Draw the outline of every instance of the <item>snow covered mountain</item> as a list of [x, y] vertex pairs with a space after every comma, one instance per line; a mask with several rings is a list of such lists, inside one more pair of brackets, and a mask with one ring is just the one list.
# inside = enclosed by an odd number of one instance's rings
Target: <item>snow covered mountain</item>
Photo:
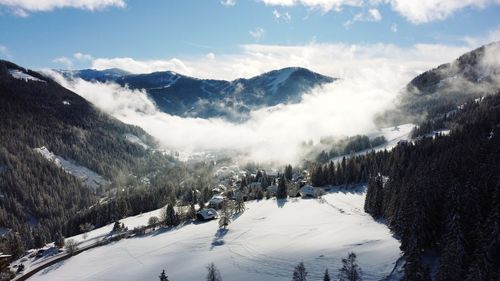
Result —
[[399, 102], [397, 110], [387, 112], [385, 118], [390, 124], [415, 123], [419, 123], [427, 117], [433, 118], [447, 112], [452, 111], [469, 100], [481, 97], [487, 95], [495, 94], [500, 87], [500, 42], [493, 42], [464, 54], [451, 63], [447, 63], [425, 72], [412, 79], [402, 91], [399, 96]]
[[101, 82], [111, 81], [135, 89], [145, 89], [161, 110], [172, 115], [207, 118], [214, 117], [222, 117], [234, 121], [241, 121], [246, 119], [250, 110], [265, 107], [272, 106], [282, 103], [294, 103], [299, 102], [303, 93], [323, 84], [335, 81], [333, 78], [316, 73], [304, 68], [290, 67], [265, 73], [255, 77], [247, 79], [242, 78], [231, 81], [203, 79], [197, 79], [169, 71], [133, 75], [117, 69], [112, 69], [99, 71], [90, 69], [74, 71], [59, 71], [68, 78], [80, 78], [90, 81], [94, 80]]

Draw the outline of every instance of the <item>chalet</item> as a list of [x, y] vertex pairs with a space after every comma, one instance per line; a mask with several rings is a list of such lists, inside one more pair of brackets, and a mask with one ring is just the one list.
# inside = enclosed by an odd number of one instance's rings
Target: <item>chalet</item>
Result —
[[306, 185], [301, 188], [300, 188], [298, 193], [297, 196], [299, 196], [303, 198], [315, 198], [319, 192], [318, 188], [314, 188], [314, 187], [310, 185]]
[[218, 209], [221, 208], [224, 201], [224, 197], [220, 195], [215, 195], [209, 200], [208, 205], [211, 209], [212, 208]]
[[253, 182], [249, 184], [248, 187], [249, 189], [253, 190], [260, 189], [261, 187], [261, 183], [259, 182]]
[[248, 200], [248, 197], [245, 192], [243, 192], [239, 190], [233, 190], [231, 198], [234, 200], [239, 200], [240, 198], [244, 200], [244, 201]]
[[212, 191], [215, 194], [220, 194], [226, 192], [227, 190], [226, 186], [222, 185], [224, 184], [219, 184], [218, 186], [213, 188]]
[[212, 208], [206, 208], [201, 210], [196, 213], [196, 216], [198, 220], [206, 221], [209, 220], [216, 219], [218, 215], [216, 210]]

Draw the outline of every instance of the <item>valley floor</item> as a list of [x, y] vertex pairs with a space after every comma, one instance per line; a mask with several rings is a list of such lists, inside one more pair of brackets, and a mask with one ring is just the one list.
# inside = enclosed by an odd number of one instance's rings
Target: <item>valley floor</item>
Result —
[[[164, 268], [170, 280], [204, 280], [206, 273], [206, 266], [212, 262], [219, 268], [224, 280], [252, 281], [257, 280], [279, 281], [291, 279], [294, 266], [299, 262], [303, 261], [309, 273], [308, 280], [322, 280], [322, 275], [327, 267], [333, 278], [341, 264], [341, 260], [349, 251], [353, 251], [358, 255], [359, 263], [364, 273], [364, 280], [380, 280], [391, 272], [396, 261], [400, 256], [399, 241], [395, 239], [385, 225], [374, 220], [363, 211], [365, 192], [361, 189], [356, 192], [335, 191], [324, 195], [322, 199], [290, 199], [284, 203], [273, 199], [246, 203], [247, 210], [230, 224], [226, 232], [219, 230], [217, 221], [190, 224], [171, 230], [161, 229], [142, 237], [127, 239], [104, 246], [92, 249], [43, 270], [30, 279], [35, 281], [52, 280], [158, 280], [159, 274]], [[127, 220], [136, 224], [142, 220], [147, 224], [148, 214], [123, 220], [128, 227]], [[101, 232], [98, 228], [94, 234]]]

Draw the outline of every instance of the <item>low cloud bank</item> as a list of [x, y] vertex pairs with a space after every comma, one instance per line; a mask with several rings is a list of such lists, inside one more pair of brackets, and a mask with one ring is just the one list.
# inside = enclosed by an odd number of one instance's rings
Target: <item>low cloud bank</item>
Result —
[[466, 50], [464, 48], [435, 45], [417, 45], [405, 49], [388, 45], [352, 46], [337, 45], [311, 45], [294, 47], [254, 45], [248, 46], [242, 54], [224, 56], [225, 59], [203, 58], [198, 61], [198, 69], [192, 72], [206, 78], [209, 68], [221, 70], [219, 75], [232, 75], [246, 73], [257, 74], [271, 69], [292, 65], [303, 66], [341, 79], [335, 82], [305, 93], [301, 102], [297, 104], [280, 105], [251, 112], [251, 117], [246, 123], [236, 124], [220, 119], [183, 118], [160, 112], [144, 91], [125, 88], [115, 84], [90, 82], [79, 79], [69, 81], [54, 72], [50, 74], [61, 84], [82, 96], [104, 111], [126, 123], [137, 125], [158, 139], [165, 148], [187, 152], [210, 150], [235, 150], [244, 153], [248, 159], [261, 162], [293, 163], [301, 159], [301, 143], [310, 140], [316, 142], [326, 136], [344, 136], [364, 133], [376, 129], [372, 119], [378, 112], [393, 107], [393, 102], [400, 89], [412, 78], [420, 72], [436, 66], [441, 62], [450, 61]]

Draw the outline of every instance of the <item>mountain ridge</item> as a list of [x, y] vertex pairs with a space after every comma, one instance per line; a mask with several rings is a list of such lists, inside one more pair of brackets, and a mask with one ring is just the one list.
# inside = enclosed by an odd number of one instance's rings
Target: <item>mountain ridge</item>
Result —
[[[69, 228], [68, 223], [76, 214], [97, 202], [97, 194], [107, 194], [111, 199], [119, 186], [123, 190], [131, 186], [138, 186], [141, 179], [171, 163], [172, 159], [129, 140], [127, 134], [135, 136], [150, 147], [156, 147], [155, 141], [140, 128], [125, 124], [101, 111], [82, 97], [60, 85], [49, 77], [0, 59], [0, 144], [0, 225], [10, 231], [7, 240], [20, 241], [19, 248], [8, 250], [18, 255], [24, 246], [30, 248], [53, 240], [56, 233], [75, 232], [78, 226]], [[93, 181], [100, 178], [100, 182], [92, 182], [94, 188], [89, 188], [88, 180]], [[16, 232], [20, 238], [15, 237]], [[0, 243], [1, 248], [4, 239]]]
[[395, 109], [387, 111], [377, 117], [377, 123], [381, 126], [394, 125], [408, 123], [419, 123], [428, 118], [439, 117], [448, 112], [454, 111], [459, 106], [470, 100], [487, 95], [495, 94], [500, 87], [500, 51], [500, 40], [479, 47], [463, 54], [451, 62], [439, 65], [416, 76], [402, 89], [398, 96]]
[[108, 82], [114, 82], [122, 86], [126, 86], [132, 89], [144, 89], [161, 111], [183, 117], [195, 117], [206, 118], [221, 117], [231, 121], [238, 122], [246, 120], [250, 111], [265, 107], [274, 106], [281, 103], [295, 103], [300, 102], [302, 94], [316, 87], [333, 82], [338, 79], [316, 73], [301, 67], [288, 67], [274, 70], [249, 78], [238, 78], [230, 81], [213, 79], [201, 79], [188, 76], [169, 71], [161, 71], [144, 74], [136, 74], [116, 75], [120, 72], [115, 69], [101, 70], [73, 70], [69, 71], [59, 70], [62, 75], [69, 79], [80, 78], [87, 81]]

